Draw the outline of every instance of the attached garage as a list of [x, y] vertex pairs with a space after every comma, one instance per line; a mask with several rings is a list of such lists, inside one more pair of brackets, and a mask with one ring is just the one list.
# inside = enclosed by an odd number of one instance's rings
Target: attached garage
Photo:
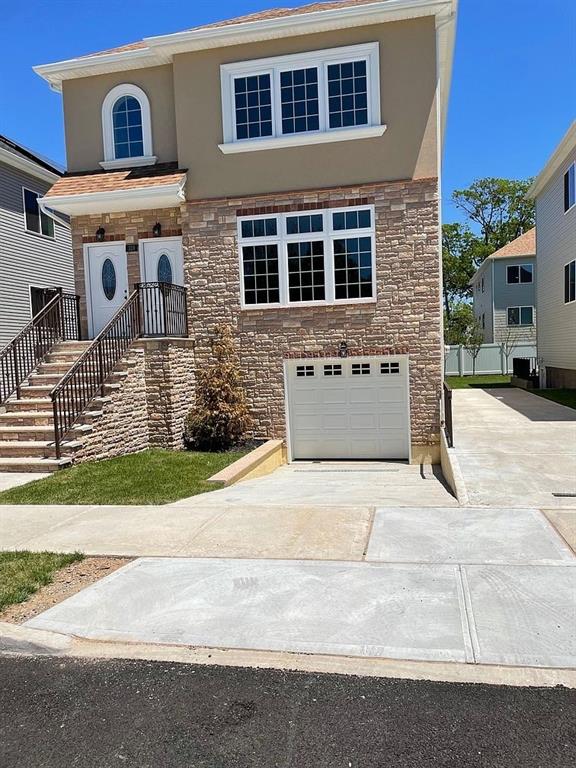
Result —
[[408, 357], [404, 356], [288, 360], [285, 365], [288, 428], [291, 459], [409, 459], [410, 444]]

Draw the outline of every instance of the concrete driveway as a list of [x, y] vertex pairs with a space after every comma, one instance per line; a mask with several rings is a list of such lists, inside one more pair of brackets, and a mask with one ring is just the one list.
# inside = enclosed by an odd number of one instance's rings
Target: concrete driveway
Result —
[[576, 507], [576, 499], [555, 494], [576, 494], [576, 411], [516, 388], [453, 390], [454, 445], [471, 505], [485, 505], [505, 507], [529, 506], [543, 508]]

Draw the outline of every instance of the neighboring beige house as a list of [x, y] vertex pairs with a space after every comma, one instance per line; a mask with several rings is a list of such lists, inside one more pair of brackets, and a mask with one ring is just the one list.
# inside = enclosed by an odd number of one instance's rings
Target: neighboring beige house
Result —
[[[181, 445], [182, 418], [194, 399], [194, 372], [211, 360], [215, 325], [225, 322], [233, 327], [257, 435], [286, 439], [290, 458], [439, 460], [440, 410], [443, 371], [439, 205], [440, 155], [447, 109], [456, 19], [456, 0], [342, 0], [289, 9], [277, 9], [144, 40], [115, 49], [34, 68], [63, 97], [68, 173], [49, 190], [43, 203], [71, 216], [76, 276], [84, 333], [92, 339], [114, 318], [137, 282], [176, 284], [187, 289], [187, 339], [139, 340], [130, 349], [135, 369], [106, 401], [101, 420], [78, 455], [108, 455], [153, 445]], [[154, 316], [146, 310], [145, 336]], [[138, 408], [130, 388], [138, 388]], [[127, 415], [135, 406], [134, 427]]]
[[472, 291], [474, 315], [483, 331], [485, 343], [505, 343], [509, 345], [519, 342], [536, 342], [536, 237], [534, 227], [490, 255], [483, 261], [470, 281]]
[[553, 388], [576, 388], [576, 120], [571, 126], [544, 168], [534, 182], [528, 193], [536, 202], [536, 248], [539, 272], [537, 291], [538, 335], [538, 351], [541, 373], [541, 386]]

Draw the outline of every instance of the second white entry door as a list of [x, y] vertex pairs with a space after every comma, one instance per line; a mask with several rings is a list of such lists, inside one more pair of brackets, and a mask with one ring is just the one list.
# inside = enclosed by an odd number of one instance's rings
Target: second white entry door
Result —
[[128, 297], [128, 282], [126, 253], [124, 241], [99, 244], [92, 244], [87, 248], [88, 271], [88, 278], [87, 285], [90, 304], [91, 330], [93, 338], [106, 326]]
[[157, 238], [141, 241], [142, 277], [142, 282], [163, 282], [183, 286], [184, 282], [182, 240], [179, 236], [172, 238]]

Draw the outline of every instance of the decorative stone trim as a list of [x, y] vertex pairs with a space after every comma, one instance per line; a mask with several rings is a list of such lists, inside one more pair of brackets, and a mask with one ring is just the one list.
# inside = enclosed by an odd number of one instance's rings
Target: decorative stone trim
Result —
[[[343, 358], [350, 357], [387, 356], [402, 355], [406, 355], [410, 353], [407, 347], [357, 347], [353, 348], [348, 348], [347, 353]], [[308, 351], [289, 351], [284, 354], [284, 359], [316, 359], [340, 357], [338, 348], [335, 347], [322, 350]]]
[[296, 211], [321, 210], [327, 208], [346, 207], [358, 207], [374, 204], [374, 197], [365, 197], [339, 201], [333, 200], [322, 202], [299, 203], [296, 205], [277, 205], [254, 208], [239, 209], [235, 212], [237, 216], [252, 216], [281, 213], [288, 213]]

